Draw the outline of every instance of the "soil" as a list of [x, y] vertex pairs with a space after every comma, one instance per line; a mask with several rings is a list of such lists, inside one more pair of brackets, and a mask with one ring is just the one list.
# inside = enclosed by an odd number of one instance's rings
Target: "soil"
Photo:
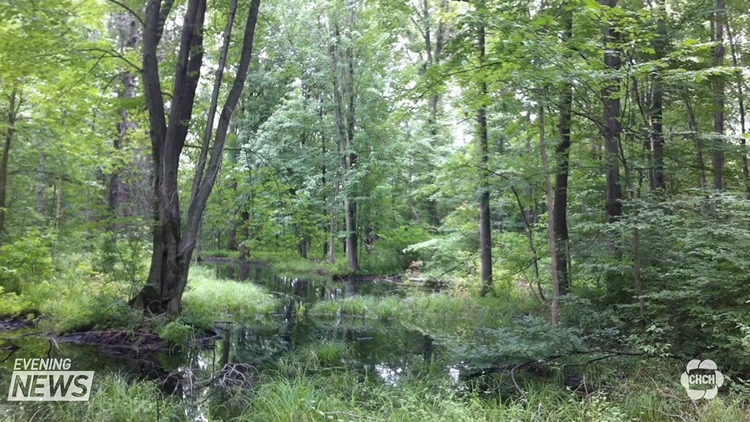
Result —
[[0, 332], [18, 330], [18, 329], [34, 327], [36, 322], [27, 319], [16, 317], [12, 317], [10, 318], [0, 318]]

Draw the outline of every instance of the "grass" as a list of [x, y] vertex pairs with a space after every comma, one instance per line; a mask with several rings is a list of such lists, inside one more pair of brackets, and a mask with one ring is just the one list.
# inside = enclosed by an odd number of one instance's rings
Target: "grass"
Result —
[[458, 421], [486, 421], [519, 420], [559, 422], [567, 421], [656, 422], [679, 420], [695, 422], [734, 421], [745, 421], [742, 396], [735, 394], [693, 405], [684, 393], [672, 385], [665, 385], [656, 391], [643, 387], [654, 379], [648, 378], [622, 384], [614, 390], [597, 392], [585, 397], [550, 384], [535, 386], [527, 392], [525, 398], [510, 399], [497, 393], [462, 392], [447, 382], [415, 377], [406, 377], [393, 386], [360, 377], [350, 372], [322, 372], [314, 375], [285, 376], [278, 374], [266, 375], [257, 389], [246, 394], [247, 407], [237, 420], [244, 421], [318, 421], [335, 420], [358, 421]]
[[[0, 417], [10, 422], [33, 420], [38, 421], [104, 421], [123, 422], [152, 420], [181, 421], [198, 409], [196, 400], [201, 402], [200, 410], [207, 421], [229, 420], [241, 422], [381, 421], [412, 422], [534, 421], [551, 422], [583, 421], [622, 422], [666, 422], [676, 420], [691, 422], [730, 422], [747, 420], [748, 397], [738, 390], [720, 396], [710, 401], [691, 402], [669, 368], [655, 366], [654, 370], [642, 376], [612, 382], [608, 388], [601, 388], [586, 396], [562, 389], [551, 381], [524, 385], [525, 395], [509, 396], [495, 390], [462, 390], [445, 379], [407, 374], [394, 385], [387, 385], [371, 377], [364, 377], [352, 371], [318, 369], [314, 374], [304, 370], [293, 373], [264, 373], [250, 390], [225, 392], [224, 401], [205, 402], [202, 397], [181, 401], [174, 397], [164, 396], [153, 381], [130, 381], [118, 374], [97, 374], [90, 401], [79, 403], [49, 403], [0, 407]], [[600, 369], [606, 378], [612, 374], [608, 367], [600, 365]], [[219, 412], [226, 413], [231, 409], [226, 419], [218, 419]]]
[[310, 314], [321, 316], [355, 315], [386, 320], [395, 320], [428, 328], [452, 328], [458, 325], [467, 325], [475, 327], [498, 328], [519, 315], [539, 312], [538, 305], [527, 298], [511, 294], [506, 297], [471, 298], [466, 296], [441, 293], [424, 294], [414, 293], [404, 298], [392, 296], [353, 296], [333, 301], [323, 301], [315, 303], [309, 311]]
[[330, 340], [313, 344], [301, 351], [302, 357], [306, 364], [313, 367], [331, 367], [341, 365], [345, 359], [349, 358], [351, 354], [351, 349], [346, 343], [341, 341]]
[[[46, 316], [41, 323], [42, 328], [61, 333], [90, 330], [138, 330], [144, 323], [143, 313], [130, 309], [125, 300], [133, 293], [133, 286], [129, 283], [112, 280], [109, 276], [96, 272], [82, 261], [72, 263], [63, 271], [59, 271], [52, 279], [25, 285], [23, 294], [3, 293], [0, 302], [0, 316], [11, 317], [32, 312]], [[184, 313], [179, 321], [199, 329], [212, 328], [215, 322], [221, 320], [245, 321], [254, 319], [258, 315], [267, 314], [274, 310], [279, 303], [261, 288], [250, 283], [219, 279], [214, 274], [214, 269], [194, 265], [190, 271], [189, 283], [183, 296]], [[165, 329], [166, 320], [150, 320], [151, 328], [157, 331]], [[173, 326], [167, 332], [173, 339], [183, 335], [178, 326]]]
[[67, 422], [90, 421], [135, 422], [160, 420], [165, 421], [178, 421], [185, 420], [185, 411], [181, 402], [173, 397], [165, 397], [158, 388], [156, 382], [148, 381], [141, 381], [131, 382], [119, 374], [95, 374], [90, 400], [86, 402], [51, 402], [22, 407], [18, 406], [9, 406], [6, 414], [0, 413], [0, 418], [4, 417], [8, 422], [34, 421]]
[[201, 328], [213, 328], [214, 322], [223, 320], [244, 321], [255, 319], [257, 315], [268, 314], [278, 307], [278, 302], [261, 288], [251, 283], [220, 279], [216, 277], [213, 269], [205, 267], [198, 266], [191, 268], [188, 285], [183, 297], [183, 304], [184, 310], [182, 320], [194, 326]]

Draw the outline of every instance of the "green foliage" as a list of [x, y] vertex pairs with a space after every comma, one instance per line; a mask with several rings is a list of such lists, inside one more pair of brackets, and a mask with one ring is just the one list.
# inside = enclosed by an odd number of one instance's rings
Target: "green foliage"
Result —
[[430, 233], [424, 228], [416, 226], [401, 226], [396, 228], [378, 233], [379, 238], [376, 242], [374, 249], [363, 255], [363, 262], [362, 266], [365, 272], [380, 274], [398, 273], [408, 268], [410, 263], [419, 259], [419, 254], [408, 248], [411, 245], [425, 241], [430, 238]]
[[38, 232], [32, 232], [12, 243], [0, 246], [0, 286], [7, 292], [22, 293], [25, 286], [47, 281], [51, 278], [54, 269], [51, 251], [51, 239], [47, 236], [43, 236]]
[[25, 297], [14, 292], [4, 292], [2, 286], [0, 286], [0, 316], [9, 317], [13, 317], [21, 315], [28, 311], [33, 309], [33, 305]]
[[91, 258], [87, 256], [69, 256], [64, 260], [57, 260], [55, 275], [43, 281], [23, 284], [21, 294], [2, 293], [7, 298], [1, 306], [7, 315], [15, 315], [33, 312], [47, 317], [41, 323], [59, 332], [67, 332], [92, 329], [112, 329], [135, 330], [139, 328], [142, 322], [142, 314], [131, 309], [124, 300], [131, 288], [130, 283], [113, 281], [109, 276], [95, 271], [83, 262]]
[[[750, 245], [750, 236], [745, 228], [750, 226], [750, 202], [728, 194], [710, 196], [682, 195], [663, 200], [645, 200], [629, 203], [630, 212], [621, 222], [607, 229], [619, 239], [620, 259], [604, 255], [581, 256], [585, 277], [595, 283], [581, 286], [580, 291], [584, 298], [589, 298], [594, 308], [572, 316], [571, 323], [599, 330], [610, 328], [617, 331], [633, 345], [649, 353], [676, 356], [687, 359], [697, 356], [707, 356], [721, 362], [725, 370], [746, 368], [750, 363], [750, 350], [746, 346], [742, 329], [749, 317], [745, 299], [750, 293], [750, 261], [744, 252]], [[646, 315], [639, 316], [633, 281], [633, 232], [639, 229], [642, 254], [642, 277], [646, 292]]]
[[167, 344], [171, 350], [179, 350], [185, 346], [194, 333], [193, 328], [178, 320], [179, 321], [171, 321], [159, 330], [159, 335]]

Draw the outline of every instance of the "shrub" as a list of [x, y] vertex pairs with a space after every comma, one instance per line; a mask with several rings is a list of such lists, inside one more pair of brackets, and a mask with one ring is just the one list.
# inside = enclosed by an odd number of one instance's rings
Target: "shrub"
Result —
[[11, 243], [0, 246], [0, 285], [5, 291], [10, 292], [22, 293], [24, 286], [50, 279], [54, 269], [50, 246], [51, 239], [35, 231]]

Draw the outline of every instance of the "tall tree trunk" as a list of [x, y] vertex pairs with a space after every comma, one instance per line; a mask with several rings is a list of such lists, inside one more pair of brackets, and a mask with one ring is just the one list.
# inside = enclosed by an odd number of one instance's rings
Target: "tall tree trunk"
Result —
[[[479, 169], [479, 236], [481, 264], [480, 274], [482, 284], [481, 295], [487, 294], [493, 282], [492, 265], [492, 251], [490, 202], [489, 173], [489, 153], [486, 106], [481, 104], [477, 113], [478, 135]], [[485, 25], [481, 21], [478, 31], [478, 48], [480, 64], [484, 62], [486, 51], [486, 42]], [[482, 104], [486, 101], [488, 90], [486, 81], [482, 80], [479, 87]]]
[[[238, 223], [237, 218], [233, 216], [230, 222], [228, 238], [229, 236], [227, 248], [231, 251], [236, 251], [238, 246], [237, 237], [237, 227]], [[238, 184], [236, 180], [234, 180], [231, 185], [231, 189], [234, 195], [236, 195]]]
[[56, 198], [55, 215], [55, 230], [58, 231], [61, 229], [63, 221], [63, 214], [64, 210], [63, 205], [63, 194], [62, 179], [58, 178], [55, 183], [55, 194]]
[[[126, 214], [122, 209], [123, 205], [128, 201], [125, 184], [121, 174], [121, 168], [115, 168], [109, 178], [108, 185], [108, 196], [107, 200], [109, 215], [112, 221], [108, 226], [109, 235], [107, 239], [104, 252], [106, 268], [111, 268], [114, 263], [118, 231], [122, 231], [122, 225], [117, 221]], [[135, 18], [130, 13], [121, 13], [115, 16], [115, 29], [117, 33], [120, 55], [135, 49], [139, 39], [139, 27]], [[113, 141], [113, 148], [119, 152], [125, 145], [131, 131], [136, 125], [130, 120], [129, 111], [123, 107], [120, 111], [120, 120], [116, 126], [117, 133]], [[118, 100], [128, 100], [136, 97], [137, 93], [136, 76], [129, 70], [123, 70], [120, 75], [121, 88], [117, 93]]]
[[[356, 217], [357, 219], [357, 207], [356, 200], [352, 198], [352, 186], [347, 186], [351, 181], [351, 174], [356, 165], [357, 156], [354, 151], [355, 107], [353, 51], [351, 46], [347, 47], [345, 54], [347, 59], [346, 66], [342, 66], [340, 55], [341, 38], [338, 23], [334, 23], [334, 41], [329, 46], [329, 52], [332, 66], [334, 103], [334, 116], [339, 136], [339, 169], [341, 174], [338, 191], [343, 192], [344, 214], [344, 221], [346, 233], [344, 244], [350, 270], [354, 272], [359, 271]], [[332, 237], [331, 248], [331, 257], [333, 257], [335, 238]], [[336, 210], [332, 214], [332, 230], [335, 225]]]
[[[539, 107], [540, 150], [545, 178], [545, 189], [548, 215], [553, 215], [554, 211], [553, 209], [554, 195], [550, 173], [551, 173], [549, 161], [546, 149], [545, 114], [544, 107]], [[557, 325], [560, 321], [560, 297], [562, 292], [560, 282], [558, 278], [559, 271], [556, 259], [551, 259], [551, 272], [553, 280], [553, 294], [550, 318], [552, 324]], [[548, 236], [550, 252], [552, 254], [558, 249], [555, 234], [554, 219], [550, 218]]]
[[[725, 119], [724, 88], [724, 83], [722, 75], [716, 75], [714, 82], [714, 123], [715, 141], [713, 157], [714, 183], [714, 188], [720, 190], [724, 190], [724, 161], [723, 140]], [[725, 13], [725, 7], [724, 0], [716, 0], [715, 5], [715, 15], [714, 19], [715, 39], [716, 45], [714, 51], [714, 65], [718, 67], [724, 65], [724, 54], [723, 33]]]
[[[242, 92], [250, 63], [260, 0], [253, 0], [249, 9], [236, 76], [222, 110], [208, 161], [202, 161], [206, 171], [201, 179], [194, 180], [186, 224], [181, 233], [178, 182], [179, 158], [188, 133], [188, 123], [191, 119], [203, 53], [203, 25], [206, 9], [206, 0], [189, 0], [184, 18], [168, 126], [163, 112], [164, 106], [156, 56], [156, 50], [166, 18], [172, 5], [171, 1], [150, 0], [147, 6], [143, 42], [143, 75], [151, 126], [152, 154], [154, 159], [156, 199], [155, 203], [156, 225], [154, 229], [153, 253], [148, 283], [130, 303], [136, 309], [147, 309], [155, 313], [166, 313], [175, 318], [181, 311], [181, 299], [186, 285], [190, 262], [197, 238], [203, 212], [216, 180], [223, 156], [229, 124]], [[229, 36], [223, 42], [231, 41]]]
[[39, 155], [39, 172], [37, 180], [38, 184], [36, 194], [36, 211], [41, 218], [44, 222], [46, 211], [46, 200], [45, 195], [48, 183], [47, 174], [45, 170], [45, 154], [42, 150]]
[[[663, 190], [666, 186], [665, 178], [664, 155], [663, 108], [664, 85], [661, 74], [661, 70], [657, 70], [653, 80], [653, 98], [649, 115], [651, 129], [650, 134], [650, 144], [652, 167], [650, 182], [650, 186], [652, 190]], [[659, 16], [657, 20], [657, 36], [653, 42], [654, 49], [656, 53], [656, 59], [661, 60], [666, 56], [667, 34], [665, 0], [659, 0], [657, 3], [657, 12]]]
[[692, 136], [696, 146], [696, 159], [699, 170], [700, 177], [699, 182], [701, 189], [707, 188], [707, 180], [705, 160], [704, 160], [702, 143], [698, 123], [688, 94], [684, 98], [684, 102], [688, 116], [688, 125], [692, 134]]
[[[347, 146], [349, 150], [347, 168], [347, 172], [351, 172], [355, 171], [357, 165], [358, 157], [354, 147], [355, 121], [355, 108], [356, 102], [354, 88], [354, 59], [353, 46], [349, 45], [347, 53], [348, 59], [348, 69], [345, 87], [346, 95], [348, 99], [347, 122]], [[357, 204], [356, 199], [347, 194], [345, 197], [346, 219], [346, 228], [347, 232], [346, 243], [346, 251], [350, 270], [356, 272], [360, 270], [359, 265], [359, 249], [358, 245]]]
[[[423, 34], [427, 59], [423, 68], [424, 74], [432, 67], [439, 64], [444, 44], [444, 26], [442, 20], [437, 26], [434, 43], [432, 37], [432, 14], [430, 13], [429, 0], [423, 0], [422, 4], [423, 20], [424, 29]], [[432, 143], [437, 139], [438, 131], [437, 121], [438, 117], [440, 97], [436, 92], [428, 99], [428, 117], [427, 124]], [[431, 227], [438, 227], [440, 223], [437, 205], [437, 201], [429, 196], [426, 201], [427, 203], [428, 221]], [[432, 159], [428, 156], [427, 180], [430, 185], [434, 180], [433, 172], [434, 166]], [[442, 1], [440, 7], [441, 11], [445, 11], [448, 5], [448, 1]]]
[[[620, 78], [617, 74], [621, 65], [621, 60], [618, 46], [612, 45], [620, 40], [615, 27], [610, 21], [604, 31], [604, 38], [605, 50], [604, 59], [605, 65], [612, 80], [607, 82], [602, 91], [602, 97], [604, 105], [604, 130], [606, 165], [606, 212], [608, 221], [613, 222], [620, 218], [622, 213], [620, 177], [619, 170], [619, 148], [621, 129], [621, 105], [619, 95]], [[612, 8], [617, 7], [618, 0], [599, 0], [603, 5]]]
[[[743, 149], [747, 146], [745, 134], [747, 134], [745, 105], [743, 91], [743, 86], [744, 80], [742, 72], [737, 72], [736, 82], [741, 134], [741, 143], [743, 150], [741, 157], [743, 178], [745, 186], [745, 195], [747, 199], [750, 199], [750, 170], [748, 164], [748, 153]], [[726, 26], [733, 64], [734, 68], [739, 66], [739, 61], [737, 51], [731, 31], [730, 25]]]
[[[557, 277], [560, 287], [560, 295], [568, 293], [570, 281], [568, 269], [569, 239], [567, 220], [568, 188], [569, 174], [569, 151], [571, 144], [572, 107], [573, 93], [573, 85], [566, 81], [563, 85], [560, 105], [559, 132], [560, 141], [557, 145], [556, 150], [557, 171], [555, 177], [554, 200], [551, 214], [553, 234], [556, 240], [556, 248], [552, 257], [556, 262]], [[564, 4], [564, 30], [561, 41], [565, 45], [572, 35], [572, 13], [568, 4]]]
[[9, 97], [8, 111], [6, 117], [6, 122], [7, 126], [5, 130], [5, 135], [3, 145], [2, 157], [0, 159], [0, 246], [2, 246], [5, 233], [5, 224], [7, 212], [7, 208], [6, 199], [7, 195], [8, 175], [9, 154], [11, 149], [11, 144], [16, 130], [15, 125], [21, 102], [18, 90], [14, 87]]

